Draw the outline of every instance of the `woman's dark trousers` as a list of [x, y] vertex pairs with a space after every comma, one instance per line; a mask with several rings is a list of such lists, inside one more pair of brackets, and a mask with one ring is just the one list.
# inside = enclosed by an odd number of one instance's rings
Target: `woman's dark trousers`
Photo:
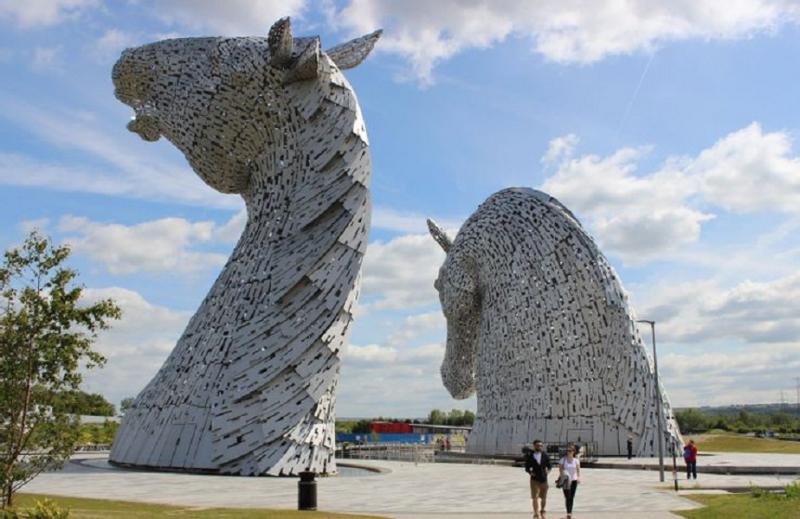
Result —
[[697, 478], [697, 466], [696, 462], [691, 462], [687, 461], [686, 464], [687, 475], [687, 479], [691, 479], [692, 475], [696, 480]]
[[565, 497], [567, 513], [570, 514], [572, 513], [573, 506], [575, 494], [577, 490], [578, 481], [572, 481], [570, 485], [566, 485], [562, 488]]

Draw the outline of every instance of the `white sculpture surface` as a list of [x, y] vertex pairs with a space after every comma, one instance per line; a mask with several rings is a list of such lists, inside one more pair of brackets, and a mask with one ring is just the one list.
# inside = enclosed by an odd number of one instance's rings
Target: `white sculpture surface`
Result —
[[[454, 398], [463, 399], [477, 393], [477, 417], [467, 445], [468, 452], [483, 454], [518, 454], [521, 447], [536, 438], [555, 443], [573, 441], [594, 445], [596, 455], [619, 455], [625, 453], [628, 437], [633, 436], [634, 452], [640, 456], [654, 455], [658, 449], [657, 420], [662, 420], [666, 450], [681, 447], [682, 441], [665, 392], [655, 387], [653, 371], [617, 275], [573, 214], [552, 196], [528, 188], [510, 188], [490, 196], [464, 223], [453, 242], [430, 220], [431, 235], [448, 253], [435, 283], [447, 322], [447, 345], [441, 372], [443, 383]], [[661, 416], [656, 415], [656, 390], [663, 404]]]
[[247, 224], [230, 258], [165, 363], [126, 414], [111, 451], [111, 462], [129, 465], [249, 475], [291, 475], [303, 471], [334, 473], [334, 403], [340, 363], [339, 353], [348, 336], [370, 220], [369, 184], [371, 169], [367, 135], [356, 96], [340, 70], [354, 67], [365, 59], [380, 35], [380, 31], [322, 52], [319, 38], [293, 38], [288, 17], [274, 24], [267, 38], [190, 38], [161, 41], [125, 51], [112, 71], [116, 96], [136, 112], [128, 128], [150, 142], [164, 136], [182, 151], [199, 177], [217, 191], [241, 194], [247, 206]]

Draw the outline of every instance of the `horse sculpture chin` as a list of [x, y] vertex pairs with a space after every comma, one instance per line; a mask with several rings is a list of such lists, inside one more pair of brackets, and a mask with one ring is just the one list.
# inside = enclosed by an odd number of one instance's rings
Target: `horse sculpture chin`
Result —
[[[430, 220], [430, 232], [447, 254], [435, 284], [447, 322], [447, 347], [441, 370], [443, 383], [454, 398], [463, 399], [477, 392], [478, 412], [467, 446], [469, 452], [485, 454], [518, 454], [521, 447], [536, 438], [555, 443], [575, 441], [591, 445], [597, 455], [622, 455], [629, 437], [633, 437], [636, 455], [649, 456], [657, 452], [659, 419], [669, 447], [677, 450], [683, 444], [665, 393], [655, 386], [653, 373], [625, 294], [614, 271], [572, 213], [557, 200], [544, 193], [526, 188], [511, 188], [490, 196], [464, 224], [453, 242]], [[663, 413], [657, 414], [656, 398], [661, 398]]]
[[289, 18], [277, 21], [266, 38], [192, 38], [162, 41], [125, 51], [112, 72], [116, 96], [134, 109], [135, 118], [127, 127], [149, 142], [164, 136], [183, 152], [196, 173], [214, 190], [242, 195], [248, 211], [247, 224], [232, 255], [166, 361], [126, 414], [111, 451], [110, 461], [127, 465], [251, 475], [289, 475], [308, 470], [320, 473], [334, 472], [334, 409], [340, 351], [348, 335], [370, 219], [369, 184], [371, 169], [366, 132], [356, 97], [340, 70], [357, 66], [368, 54], [380, 35], [380, 31], [322, 52], [318, 38], [293, 38]]

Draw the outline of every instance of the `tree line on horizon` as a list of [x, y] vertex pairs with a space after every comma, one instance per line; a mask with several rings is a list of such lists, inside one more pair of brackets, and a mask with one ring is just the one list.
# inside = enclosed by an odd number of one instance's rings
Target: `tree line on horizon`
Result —
[[767, 431], [784, 434], [800, 434], [800, 415], [792, 414], [782, 410], [776, 410], [769, 412], [761, 412], [757, 413], [742, 409], [735, 413], [721, 412], [711, 412], [695, 408], [690, 408], [674, 412], [682, 433], [701, 433], [713, 430], [719, 430], [740, 433], [755, 433]]

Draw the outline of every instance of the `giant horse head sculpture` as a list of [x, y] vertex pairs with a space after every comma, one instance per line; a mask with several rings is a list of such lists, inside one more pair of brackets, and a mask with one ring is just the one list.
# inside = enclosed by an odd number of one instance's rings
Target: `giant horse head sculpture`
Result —
[[[651, 455], [655, 450], [659, 419], [668, 444], [677, 447], [681, 439], [665, 394], [657, 386], [618, 277], [574, 215], [559, 201], [545, 193], [525, 188], [510, 188], [491, 195], [464, 223], [453, 241], [430, 219], [428, 223], [432, 236], [447, 253], [435, 284], [447, 322], [447, 344], [441, 371], [443, 384], [455, 399], [464, 399], [477, 392], [478, 413], [467, 446], [469, 452], [492, 454], [515, 454], [535, 437], [557, 444], [575, 440], [594, 445], [596, 454], [621, 455], [629, 435], [635, 437], [635, 448], [640, 455]], [[664, 404], [659, 415], [656, 397]]]
[[371, 168], [366, 131], [355, 94], [341, 71], [362, 63], [377, 41], [380, 31], [323, 51], [318, 37], [293, 38], [289, 18], [277, 21], [266, 38], [188, 38], [162, 41], [125, 51], [112, 71], [116, 96], [136, 112], [128, 128], [150, 142], [163, 136], [183, 152], [196, 174], [208, 185], [223, 193], [241, 194], [247, 206], [247, 224], [228, 262], [161, 369], [139, 395], [125, 417], [111, 452], [110, 461], [127, 465], [251, 475], [286, 475], [308, 470], [321, 473], [334, 471], [334, 404], [339, 372], [339, 353], [348, 336], [370, 220], [369, 183]]

